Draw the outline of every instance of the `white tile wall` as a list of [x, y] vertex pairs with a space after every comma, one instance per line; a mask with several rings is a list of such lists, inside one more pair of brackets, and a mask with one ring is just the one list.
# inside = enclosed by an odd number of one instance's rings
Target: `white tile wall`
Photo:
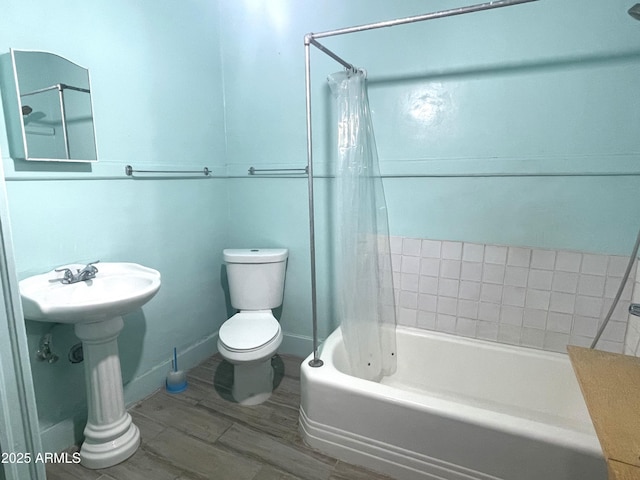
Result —
[[[561, 352], [565, 353], [567, 344], [585, 346], [590, 345], [615, 296], [628, 261], [628, 257], [566, 251], [400, 237], [391, 237], [391, 243], [398, 314], [398, 323], [415, 327], [441, 331], [459, 335]], [[640, 355], [640, 318], [627, 315], [632, 296], [635, 275], [635, 269], [616, 310], [598, 345], [599, 349]], [[640, 285], [636, 294], [640, 303]]]

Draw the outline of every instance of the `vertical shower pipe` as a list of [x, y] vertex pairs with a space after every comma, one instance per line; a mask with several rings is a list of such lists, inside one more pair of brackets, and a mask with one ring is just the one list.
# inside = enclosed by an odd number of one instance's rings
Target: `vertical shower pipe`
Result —
[[309, 203], [310, 249], [311, 283], [312, 299], [313, 358], [308, 364], [313, 367], [321, 367], [323, 363], [318, 356], [316, 282], [315, 241], [314, 210], [313, 185], [313, 162], [311, 116], [310, 48], [311, 44], [341, 64], [347, 69], [356, 70], [351, 64], [345, 61], [319, 43], [315, 39], [360, 32], [368, 30], [395, 26], [476, 12], [538, 1], [539, 0], [495, 0], [490, 2], [446, 10], [415, 16], [350, 27], [317, 33], [310, 33], [304, 36], [305, 58], [305, 77], [307, 140], [307, 159]]
[[319, 367], [323, 365], [323, 361], [319, 359], [318, 352], [317, 315], [316, 275], [315, 242], [314, 207], [313, 179], [312, 121], [311, 116], [311, 88], [310, 65], [310, 45], [312, 44], [326, 54], [349, 70], [356, 71], [356, 68], [313, 39], [313, 34], [308, 34], [304, 36], [305, 56], [305, 83], [306, 105], [307, 145], [307, 163], [309, 207], [310, 251], [311, 287], [312, 319], [313, 353], [313, 358], [308, 364], [313, 367]]
[[318, 356], [317, 311], [316, 277], [314, 208], [313, 177], [312, 129], [311, 120], [311, 91], [310, 68], [310, 50], [311, 34], [305, 36], [304, 40], [305, 52], [305, 82], [306, 104], [307, 150], [307, 159], [309, 219], [310, 243], [311, 294], [312, 314], [313, 358], [308, 364], [312, 367], [321, 367], [323, 363]]

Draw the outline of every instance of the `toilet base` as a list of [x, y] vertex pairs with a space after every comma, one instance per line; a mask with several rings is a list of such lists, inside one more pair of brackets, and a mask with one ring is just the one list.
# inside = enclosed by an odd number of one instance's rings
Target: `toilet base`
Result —
[[273, 390], [273, 384], [274, 372], [271, 363], [271, 357], [259, 362], [251, 362], [246, 364], [238, 363], [234, 363], [234, 378], [232, 388], [232, 395], [235, 401], [242, 405], [249, 406], [261, 404], [270, 398]]

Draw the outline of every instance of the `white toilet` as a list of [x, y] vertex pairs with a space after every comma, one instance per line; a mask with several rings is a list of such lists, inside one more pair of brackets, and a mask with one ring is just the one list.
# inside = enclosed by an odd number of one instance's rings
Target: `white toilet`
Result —
[[288, 253], [288, 249], [224, 249], [223, 255], [226, 266], [230, 296], [232, 306], [240, 311], [227, 320], [219, 330], [218, 349], [223, 358], [234, 365], [234, 379], [232, 389], [232, 395], [237, 402], [244, 405], [257, 405], [267, 400], [272, 394], [274, 373], [271, 364], [271, 359], [280, 345], [283, 337], [280, 325], [270, 310], [281, 305], [283, 299], [285, 272]]

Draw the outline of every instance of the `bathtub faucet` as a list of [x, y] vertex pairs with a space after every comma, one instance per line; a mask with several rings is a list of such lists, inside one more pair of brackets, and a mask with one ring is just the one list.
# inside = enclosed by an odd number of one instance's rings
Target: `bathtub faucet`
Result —
[[55, 272], [63, 272], [63, 277], [60, 279], [62, 284], [71, 284], [92, 279], [95, 278], [96, 274], [99, 270], [93, 265], [99, 262], [99, 261], [92, 262], [88, 264], [82, 269], [78, 269], [75, 274], [68, 268], [56, 269]]

